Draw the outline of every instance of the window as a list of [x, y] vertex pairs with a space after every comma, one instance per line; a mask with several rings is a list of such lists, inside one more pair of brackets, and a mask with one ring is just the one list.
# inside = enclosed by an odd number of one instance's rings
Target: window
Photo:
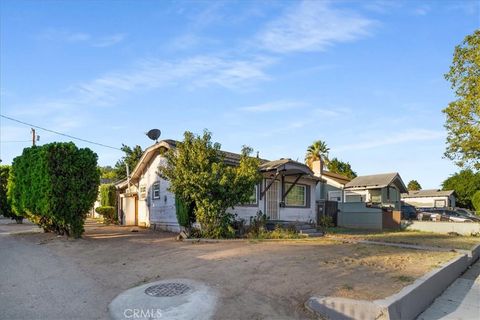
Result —
[[345, 200], [347, 202], [364, 202], [362, 195], [356, 194], [349, 194], [351, 195], [346, 195]]
[[257, 204], [257, 186], [255, 186], [253, 192], [250, 197], [248, 204], [253, 205]]
[[342, 192], [340, 191], [329, 191], [328, 194], [328, 200], [330, 201], [334, 201], [341, 202], [342, 196]]
[[381, 203], [382, 198], [381, 194], [381, 190], [373, 189], [375, 190], [370, 190], [370, 202], [375, 203]]
[[[287, 195], [285, 201], [287, 206], [306, 206], [306, 186], [302, 185], [295, 185], [290, 191]], [[286, 190], [288, 190], [291, 186], [291, 184], [286, 184]]]
[[141, 185], [139, 188], [139, 191], [140, 199], [145, 199], [146, 197], [146, 187], [145, 185]]
[[152, 198], [155, 199], [159, 199], [160, 197], [160, 182], [155, 182], [152, 186]]

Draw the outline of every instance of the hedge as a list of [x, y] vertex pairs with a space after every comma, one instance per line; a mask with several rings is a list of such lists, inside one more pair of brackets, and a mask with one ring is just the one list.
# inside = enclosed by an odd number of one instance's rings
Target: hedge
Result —
[[114, 185], [112, 184], [102, 184], [100, 187], [100, 200], [101, 206], [110, 206], [114, 207], [116, 204], [116, 189]]
[[78, 149], [73, 142], [67, 143], [55, 143], [25, 148], [21, 156], [15, 158], [12, 164], [8, 197], [16, 214], [26, 213], [27, 217], [40, 226], [47, 232], [53, 231], [59, 234], [64, 234], [78, 238], [84, 231], [84, 223], [86, 214], [93, 205], [97, 197], [100, 180], [100, 173], [97, 167], [97, 155], [88, 148]]
[[14, 220], [18, 223], [22, 223], [23, 217], [14, 213], [11, 206], [11, 202], [8, 200], [7, 196], [8, 184], [10, 172], [10, 166], [6, 165], [0, 165], [0, 215]]
[[97, 207], [95, 210], [98, 214], [102, 215], [106, 223], [114, 223], [116, 220], [115, 211], [115, 207], [111, 206], [99, 206], [101, 207]]

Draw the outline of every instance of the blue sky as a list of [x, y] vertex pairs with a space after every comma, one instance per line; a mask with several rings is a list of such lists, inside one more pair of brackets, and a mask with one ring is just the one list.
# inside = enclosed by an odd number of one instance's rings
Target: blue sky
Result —
[[[331, 149], [330, 156], [349, 162], [358, 175], [398, 171], [406, 182], [416, 178], [424, 188], [437, 188], [447, 176], [458, 170], [449, 160], [442, 159], [445, 137], [443, 109], [454, 97], [448, 83], [442, 78], [451, 63], [454, 46], [479, 27], [480, 1], [209, 1], [2, 1], [1, 5], [1, 113], [31, 123], [116, 147], [122, 144], [148, 146], [152, 142], [143, 134], [151, 128], [161, 128], [162, 138], [181, 139], [185, 129], [198, 133], [207, 127], [224, 150], [238, 152], [243, 144], [252, 146], [264, 158], [275, 159], [283, 157], [303, 160], [307, 146], [317, 139], [325, 140]], [[30, 128], [1, 118], [0, 155], [3, 163], [10, 163], [27, 145], [30, 136]], [[75, 142], [80, 146], [88, 146], [98, 153], [100, 165], [113, 165], [122, 155], [121, 151]], [[69, 139], [39, 130], [41, 144]]]

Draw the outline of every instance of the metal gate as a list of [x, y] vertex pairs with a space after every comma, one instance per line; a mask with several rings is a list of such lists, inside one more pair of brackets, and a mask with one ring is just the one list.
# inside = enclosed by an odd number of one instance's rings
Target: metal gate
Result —
[[[278, 212], [279, 210], [279, 182], [275, 181], [266, 192], [265, 203], [266, 201], [266, 215], [272, 220], [278, 220], [279, 218]], [[268, 180], [266, 180], [266, 185], [267, 185], [271, 182]]]
[[326, 215], [332, 217], [332, 221], [335, 227], [336, 225], [337, 227], [338, 206], [338, 201], [333, 201], [323, 200], [318, 202], [317, 203], [317, 223], [323, 215]]

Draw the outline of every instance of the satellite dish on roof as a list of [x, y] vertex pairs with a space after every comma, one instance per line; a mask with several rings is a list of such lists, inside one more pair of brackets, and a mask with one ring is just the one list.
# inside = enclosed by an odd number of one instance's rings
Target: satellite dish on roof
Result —
[[158, 129], [150, 129], [146, 134], [150, 139], [155, 141], [158, 142], [158, 138], [160, 137], [161, 133], [162, 132]]

